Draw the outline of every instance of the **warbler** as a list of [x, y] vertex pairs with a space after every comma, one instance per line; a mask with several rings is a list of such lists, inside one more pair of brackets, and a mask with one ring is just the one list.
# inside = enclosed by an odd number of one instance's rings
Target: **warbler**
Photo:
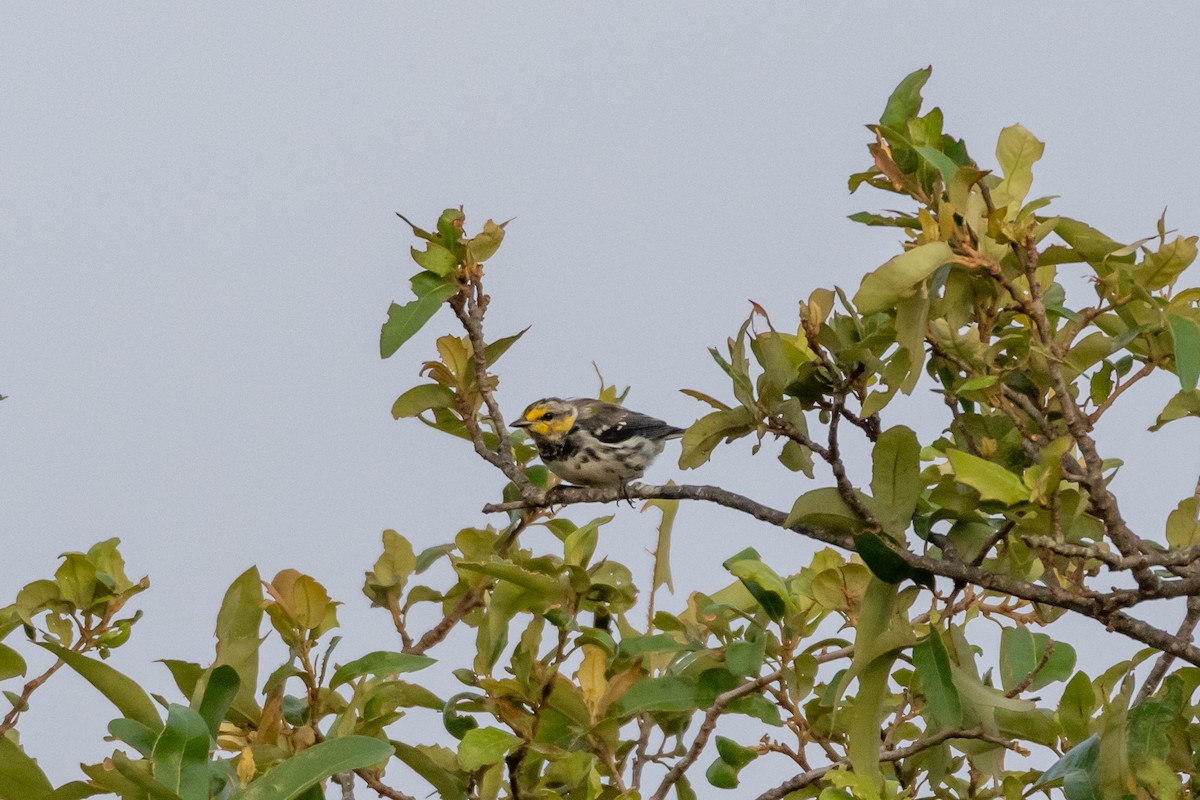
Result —
[[528, 430], [546, 467], [565, 481], [582, 486], [625, 486], [631, 481], [639, 478], [662, 451], [667, 440], [681, 437], [685, 430], [652, 417], [595, 399], [563, 399], [551, 397], [530, 404], [519, 419], [510, 425]]

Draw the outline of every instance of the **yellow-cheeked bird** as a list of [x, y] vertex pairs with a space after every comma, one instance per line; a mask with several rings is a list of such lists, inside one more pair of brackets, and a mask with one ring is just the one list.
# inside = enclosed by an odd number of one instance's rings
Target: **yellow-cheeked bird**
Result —
[[563, 399], [552, 397], [536, 401], [527, 407], [521, 418], [511, 423], [513, 427], [526, 429], [537, 447], [540, 457], [548, 469], [567, 482], [582, 486], [625, 486], [631, 481], [639, 478], [662, 451], [666, 441], [681, 437], [685, 430], [652, 417], [595, 399]]

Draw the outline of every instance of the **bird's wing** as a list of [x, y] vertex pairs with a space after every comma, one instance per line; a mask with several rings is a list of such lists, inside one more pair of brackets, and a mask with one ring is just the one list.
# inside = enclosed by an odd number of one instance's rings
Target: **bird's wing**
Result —
[[602, 443], [617, 444], [636, 436], [640, 436], [652, 439], [674, 438], [682, 435], [684, 430], [656, 418], [609, 404], [597, 404], [590, 409], [583, 422]]

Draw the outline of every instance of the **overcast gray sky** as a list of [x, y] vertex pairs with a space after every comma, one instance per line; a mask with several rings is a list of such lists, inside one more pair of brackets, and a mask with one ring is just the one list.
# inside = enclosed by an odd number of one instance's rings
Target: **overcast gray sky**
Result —
[[[794, 324], [797, 300], [819, 285], [857, 286], [860, 276], [895, 253], [896, 234], [850, 224], [846, 214], [889, 206], [891, 195], [846, 192], [846, 176], [867, 166], [866, 130], [895, 84], [914, 68], [934, 64], [926, 97], [987, 166], [1000, 128], [1019, 121], [1048, 143], [1033, 193], [1061, 195], [1054, 207], [1127, 241], [1149, 235], [1163, 206], [1173, 227], [1200, 232], [1200, 196], [1194, 162], [1200, 70], [1196, 5], [1070, 4], [601, 4], [532, 4], [6, 4], [0, 7], [0, 387], [0, 438], [5, 465], [0, 486], [0, 605], [27, 581], [53, 573], [59, 553], [119, 535], [131, 574], [154, 581], [138, 605], [148, 613], [110, 663], [174, 697], [161, 657], [208, 661], [217, 603], [230, 580], [252, 563], [268, 576], [287, 566], [314, 574], [343, 602], [343, 657], [394, 644], [387, 616], [369, 610], [359, 588], [388, 526], [427, 546], [484, 521], [478, 510], [503, 484], [465, 445], [389, 417], [390, 402], [409, 385], [452, 318], [441, 315], [388, 362], [378, 359], [378, 330], [390, 301], [407, 296], [410, 235], [393, 211], [430, 225], [444, 207], [465, 204], [469, 227], [516, 216], [488, 273], [493, 337], [534, 325], [502, 363], [500, 400], [510, 415], [538, 396], [594, 393], [593, 360], [611, 381], [633, 385], [630, 406], [685, 425], [704, 411], [678, 388], [728, 392], [705, 349], [734, 332], [755, 298], [782, 327]], [[1119, 479], [1125, 512], [1151, 538], [1196, 479], [1195, 422], [1182, 421], [1153, 439], [1142, 433], [1170, 392], [1170, 381], [1131, 392], [1136, 406], [1102, 430], [1104, 453], [1129, 460]], [[26, 744], [60, 782], [112, 750], [100, 740], [112, 710], [73, 675], [59, 674], [21, 721]], [[810, 545], [717, 509], [684, 508], [675, 535], [679, 595], [724, 581], [720, 561], [751, 544], [792, 572], [811, 554]], [[782, 507], [810, 486], [739, 444], [696, 475], [678, 475], [671, 449], [649, 478], [724, 483]], [[645, 569], [652, 520], [621, 508], [600, 549]]]

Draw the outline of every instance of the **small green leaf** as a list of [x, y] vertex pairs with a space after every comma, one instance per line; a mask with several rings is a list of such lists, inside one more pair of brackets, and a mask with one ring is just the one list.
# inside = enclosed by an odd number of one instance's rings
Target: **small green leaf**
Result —
[[942, 178], [944, 184], [948, 185], [954, 178], [960, 166], [942, 151], [927, 145], [922, 145], [915, 148], [918, 154], [930, 165], [937, 169]]
[[391, 677], [398, 674], [417, 671], [436, 663], [435, 659], [424, 656], [398, 652], [376, 651], [363, 656], [337, 668], [330, 681], [329, 688], [333, 689], [358, 677], [369, 674], [379, 677]]
[[1064, 792], [1068, 800], [1102, 800], [1103, 796], [1098, 786], [1099, 776], [1098, 762], [1100, 747], [1100, 737], [1094, 734], [1074, 747], [1041, 775], [1031, 788], [1035, 790], [1061, 780]]
[[921, 447], [914, 432], [906, 426], [895, 426], [880, 434], [872, 452], [872, 470], [871, 493], [874, 499], [895, 518], [905, 529], [910, 523], [923, 487], [919, 476], [920, 468], [919, 456]]
[[25, 660], [17, 651], [6, 645], [0, 644], [0, 680], [4, 680], [25, 675], [27, 667]]
[[1070, 739], [1078, 742], [1087, 738], [1090, 732], [1090, 720], [1097, 706], [1096, 692], [1091, 681], [1086, 674], [1079, 672], [1066, 684], [1056, 712], [1064, 733]]
[[172, 659], [163, 659], [158, 662], [167, 666], [177, 686], [183, 695], [190, 700], [196, 696], [195, 690], [204, 671], [197, 663]]
[[1043, 154], [1045, 145], [1021, 125], [1014, 125], [1002, 129], [996, 148], [996, 156], [1005, 177], [992, 191], [997, 207], [1001, 204], [1009, 205], [1009, 218], [1013, 217], [1026, 196], [1032, 184], [1032, 166]]
[[963, 720], [963, 710], [960, 696], [953, 680], [948, 654], [939, 629], [931, 626], [929, 635], [913, 647], [913, 663], [930, 714], [941, 729], [952, 729], [961, 727]]
[[1157, 418], [1155, 424], [1148, 429], [1155, 432], [1168, 423], [1183, 418], [1193, 416], [1200, 416], [1200, 390], [1191, 389], [1182, 390], [1174, 395]]
[[447, 748], [433, 745], [423, 745], [413, 746], [393, 741], [396, 757], [434, 787], [441, 800], [465, 800], [467, 781], [459, 768], [456, 755]]
[[498, 763], [521, 744], [522, 740], [513, 734], [493, 727], [485, 727], [468, 731], [458, 745], [458, 762], [466, 772], [473, 772], [483, 767]]
[[668, 712], [681, 712], [692, 711], [699, 707], [699, 696], [697, 684], [693, 680], [675, 676], [665, 676], [654, 678], [644, 678], [633, 684], [621, 697], [617, 703], [621, 716], [626, 717], [643, 712], [659, 711]]
[[946, 454], [953, 468], [958, 481], [969, 486], [979, 492], [981, 499], [998, 501], [1007, 505], [1015, 505], [1029, 499], [1029, 489], [1023, 483], [1021, 478], [998, 464], [958, 450], [949, 450]]
[[211, 737], [216, 740], [221, 722], [225, 720], [226, 714], [239, 691], [240, 679], [235, 669], [227, 664], [214, 667], [210, 675], [203, 695], [196, 710], [207, 725]]
[[158, 734], [146, 726], [134, 720], [126, 718], [120, 718], [109, 721], [108, 730], [111, 735], [131, 746], [143, 756], [149, 758], [152, 753]]
[[1183, 390], [1191, 390], [1196, 388], [1198, 378], [1200, 378], [1200, 328], [1192, 319], [1173, 313], [1168, 313], [1167, 317], [1173, 340], [1177, 375]]
[[474, 237], [466, 242], [467, 252], [475, 262], [482, 263], [492, 256], [497, 251], [503, 240], [505, 233], [504, 228], [507, 223], [498, 224], [489, 218], [484, 224], [482, 231]]
[[[435, 284], [424, 283], [416, 299], [402, 306], [392, 303], [388, 311], [388, 320], [381, 326], [380, 347], [381, 358], [387, 358], [394, 354], [403, 344], [420, 330], [434, 315], [444, 302], [459, 292], [458, 285], [452, 277], [448, 277]], [[414, 291], [418, 282], [414, 281]]]
[[428, 242], [426, 251], [419, 251], [415, 247], [410, 250], [413, 259], [419, 266], [441, 277], [449, 276], [458, 265], [457, 258], [448, 250], [435, 242]]
[[167, 722], [156, 740], [152, 753], [155, 779], [184, 800], [206, 800], [209, 796], [208, 759], [210, 744], [209, 729], [204, 719], [196, 712], [184, 706], [173, 704], [169, 707]]
[[945, 242], [937, 241], [920, 245], [895, 257], [864, 277], [852, 301], [862, 315], [866, 315], [893, 308], [900, 300], [910, 295], [918, 285], [928, 278], [941, 266], [952, 260], [954, 254]]
[[741, 580], [743, 584], [773, 620], [779, 621], [787, 610], [794, 607], [790, 592], [782, 578], [766, 564], [755, 558], [733, 558], [723, 564], [733, 575]]
[[753, 639], [745, 639], [732, 642], [726, 647], [726, 667], [732, 674], [743, 677], [757, 678], [762, 668], [765, 656], [766, 637], [760, 634]]
[[86, 610], [92, 605], [97, 593], [104, 589], [97, 579], [96, 567], [81, 553], [66, 553], [63, 557], [64, 561], [55, 572], [55, 581], [59, 587], [62, 599], [82, 610]]
[[392, 407], [391, 412], [394, 419], [415, 417], [428, 410], [436, 408], [453, 408], [455, 404], [455, 392], [448, 387], [437, 384], [425, 384], [411, 388], [398, 397]]
[[1157, 251], [1147, 254], [1143, 262], [1135, 273], [1137, 283], [1148, 291], [1158, 290], [1174, 283], [1177, 278], [1197, 257], [1197, 237], [1191, 237], [1177, 237], [1164, 245]]
[[921, 90], [932, 75], [932, 66], [913, 71], [901, 81], [890, 96], [880, 119], [882, 125], [892, 128], [903, 129], [907, 121], [915, 116], [920, 110], [922, 102]]
[[388, 742], [364, 736], [344, 736], [319, 743], [290, 757], [271, 768], [266, 773], [249, 784], [238, 800], [295, 800], [311, 787], [339, 772], [371, 767], [389, 758], [394, 750]]
[[262, 603], [263, 595], [259, 572], [256, 567], [252, 567], [237, 577], [226, 591], [217, 617], [216, 630], [217, 643], [215, 660], [207, 672], [199, 678], [196, 689], [202, 696], [210, 674], [219, 665], [228, 664], [237, 671], [240, 682], [238, 692], [231, 707], [247, 720], [257, 721], [261, 714], [255, 695], [258, 684], [258, 653], [261, 642], [260, 629], [263, 614]]
[[137, 721], [154, 730], [160, 730], [163, 724], [158, 715], [155, 704], [137, 682], [104, 663], [87, 657], [59, 645], [47, 642], [39, 642], [40, 646], [54, 654], [100, 691], [124, 716]]
[[684, 469], [696, 468], [707, 462], [713, 450], [724, 440], [731, 440], [750, 433], [757, 426], [751, 411], [741, 406], [727, 410], [713, 412], [699, 419], [688, 428], [683, 437], [679, 468]]
[[27, 755], [17, 743], [4, 736], [0, 736], [0, 799], [5, 800], [36, 800], [50, 793], [53, 787], [49, 780], [33, 758]]

